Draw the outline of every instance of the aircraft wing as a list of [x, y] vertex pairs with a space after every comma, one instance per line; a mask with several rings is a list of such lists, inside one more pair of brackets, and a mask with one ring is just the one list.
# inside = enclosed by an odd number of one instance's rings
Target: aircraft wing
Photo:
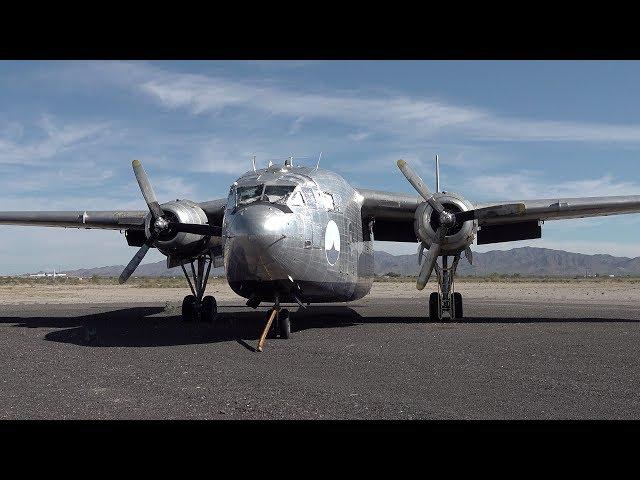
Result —
[[0, 213], [0, 224], [31, 226], [39, 226], [94, 229], [144, 229], [144, 218], [148, 211], [6, 211]]
[[553, 198], [549, 199], [520, 200], [516, 201], [483, 203], [473, 204], [477, 208], [506, 203], [523, 203], [526, 211], [524, 215], [502, 216], [498, 219], [487, 218], [479, 221], [479, 225], [494, 225], [537, 220], [555, 220], [601, 216], [635, 213], [640, 213], [640, 196], [610, 196], [606, 197]]
[[361, 211], [363, 226], [372, 221], [374, 239], [382, 241], [413, 242], [418, 242], [413, 226], [415, 209], [425, 200], [418, 195], [414, 194], [397, 193], [357, 188], [358, 193], [363, 196]]
[[[506, 204], [525, 204], [525, 214], [502, 215], [498, 218], [483, 218], [478, 220], [479, 227], [528, 223], [540, 221], [569, 219], [635, 213], [640, 213], [640, 196], [583, 197], [573, 198], [556, 198], [474, 203], [475, 209]], [[362, 214], [363, 222], [374, 221], [373, 228], [375, 240], [406, 242], [418, 242], [413, 228], [414, 214], [417, 206], [425, 200], [418, 195], [363, 189], [356, 189], [362, 196]]]
[[[11, 225], [58, 227], [71, 228], [98, 229], [106, 229], [123, 230], [127, 229], [140, 230], [144, 229], [144, 220], [149, 210], [122, 211], [117, 211], [0, 211], [0, 224]], [[212, 201], [205, 202], [198, 204], [203, 208], [211, 225], [221, 225], [227, 199], [217, 199]]]

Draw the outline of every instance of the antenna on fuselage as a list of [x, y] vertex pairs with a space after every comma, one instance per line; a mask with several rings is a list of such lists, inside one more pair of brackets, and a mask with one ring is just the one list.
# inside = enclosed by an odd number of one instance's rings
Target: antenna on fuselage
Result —
[[252, 158], [252, 161], [253, 171], [256, 172], [256, 155], [254, 154]]
[[316, 171], [318, 170], [320, 161], [322, 156], [322, 152], [320, 152], [316, 167]]
[[440, 177], [439, 158], [437, 154], [436, 154], [435, 158], [436, 166], [436, 193], [439, 193], [440, 191]]

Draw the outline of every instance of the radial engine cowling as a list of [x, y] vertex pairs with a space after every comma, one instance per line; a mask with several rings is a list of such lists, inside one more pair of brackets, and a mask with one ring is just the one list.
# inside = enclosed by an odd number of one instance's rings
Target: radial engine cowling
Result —
[[[456, 225], [448, 230], [447, 235], [441, 243], [442, 250], [450, 254], [460, 252], [473, 243], [477, 232], [477, 220], [469, 220], [460, 225]], [[414, 227], [416, 235], [420, 239], [429, 247], [436, 237], [436, 233], [439, 223], [439, 215], [427, 202], [423, 202], [416, 210], [415, 214]], [[471, 210], [473, 206], [471, 203], [458, 194], [448, 192], [435, 194], [434, 197], [440, 201], [447, 211], [454, 213]]]
[[[185, 256], [200, 253], [204, 248], [208, 237], [194, 233], [176, 232], [170, 229], [168, 231], [160, 235], [155, 245], [160, 251], [166, 255], [174, 255]], [[198, 224], [202, 225], [207, 224], [207, 217], [205, 213], [196, 203], [189, 200], [177, 200], [161, 204], [161, 207], [167, 220], [189, 224]], [[151, 234], [151, 215], [147, 215], [145, 219], [145, 233], [148, 239]]]

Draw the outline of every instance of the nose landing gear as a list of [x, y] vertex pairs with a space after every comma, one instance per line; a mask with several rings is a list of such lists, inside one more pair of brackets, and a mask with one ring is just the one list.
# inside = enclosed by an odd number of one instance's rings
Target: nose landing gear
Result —
[[184, 274], [189, 284], [192, 294], [185, 297], [182, 304], [182, 317], [184, 322], [197, 321], [202, 321], [212, 323], [215, 319], [217, 315], [217, 302], [213, 296], [204, 296], [205, 291], [211, 268], [213, 261], [210, 254], [205, 254], [197, 257], [195, 261], [197, 264], [197, 271], [194, 265], [194, 261], [190, 262], [193, 279], [193, 283], [183, 263], [181, 266]]
[[291, 334], [290, 317], [289, 310], [280, 308], [279, 299], [277, 296], [275, 303], [269, 313], [269, 316], [258, 343], [256, 349], [258, 352], [262, 352], [269, 332], [275, 319], [276, 322], [276, 330], [280, 338], [285, 339], [289, 339]]

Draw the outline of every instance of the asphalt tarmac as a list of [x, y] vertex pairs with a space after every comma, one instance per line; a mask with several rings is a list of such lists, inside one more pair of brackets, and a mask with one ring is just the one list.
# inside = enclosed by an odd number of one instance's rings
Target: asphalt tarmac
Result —
[[0, 305], [0, 363], [1, 367], [0, 418], [7, 419], [636, 419], [640, 416], [640, 308], [611, 305], [540, 304], [523, 301], [466, 301], [465, 319], [452, 323], [425, 322], [425, 300], [371, 299], [349, 305], [315, 306], [293, 313], [291, 340], [269, 338], [263, 353], [254, 351], [267, 309], [252, 310], [239, 303], [220, 305], [218, 325], [182, 323], [177, 311], [165, 311], [163, 305]]

